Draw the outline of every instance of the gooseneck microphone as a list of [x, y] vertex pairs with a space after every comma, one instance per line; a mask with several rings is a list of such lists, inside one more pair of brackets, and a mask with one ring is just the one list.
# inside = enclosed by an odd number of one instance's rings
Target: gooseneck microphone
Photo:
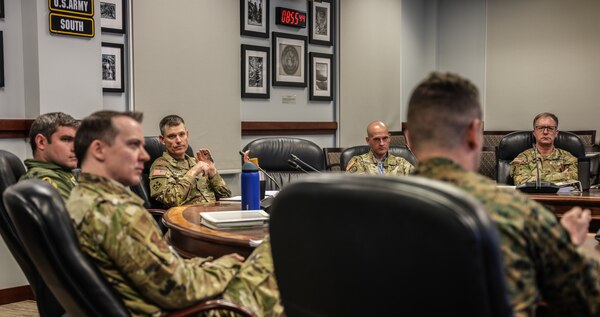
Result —
[[308, 174], [309, 172], [300, 166], [297, 162], [292, 159], [288, 159], [287, 162], [290, 166], [297, 170], [302, 172]]
[[[282, 188], [280, 184], [276, 181], [274, 177], [272, 176], [259, 166], [257, 165], [258, 170], [260, 171], [266, 176], [277, 186], [277, 190], [281, 191]], [[243, 158], [245, 156], [244, 152], [240, 150], [239, 153]]]
[[536, 179], [536, 188], [540, 188], [541, 184], [541, 180], [539, 168], [539, 160], [537, 156], [537, 150], [536, 152], [535, 141], [532, 145], [533, 154], [536, 166], [536, 170], [537, 174]]
[[302, 163], [305, 167], [307, 167], [311, 170], [318, 173], [322, 173], [321, 172], [309, 164], [300, 159], [299, 157], [292, 153], [290, 155], [295, 162], [298, 162]]

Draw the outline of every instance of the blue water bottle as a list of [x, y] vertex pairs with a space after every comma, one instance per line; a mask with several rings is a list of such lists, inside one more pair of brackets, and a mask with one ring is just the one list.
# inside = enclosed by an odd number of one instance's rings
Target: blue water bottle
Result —
[[256, 210], [260, 209], [260, 188], [258, 168], [253, 163], [249, 162], [245, 162], [242, 167], [241, 186], [241, 194], [242, 198], [241, 202], [242, 206], [242, 210]]

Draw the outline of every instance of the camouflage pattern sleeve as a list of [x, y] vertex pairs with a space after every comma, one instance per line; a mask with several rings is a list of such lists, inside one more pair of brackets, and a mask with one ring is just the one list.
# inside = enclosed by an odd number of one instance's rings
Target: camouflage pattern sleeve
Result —
[[196, 178], [192, 176], [185, 176], [177, 177], [170, 167], [163, 164], [157, 159], [150, 169], [150, 196], [168, 207], [179, 206], [185, 202], [196, 185]]
[[[45, 168], [42, 166], [44, 163], [39, 164], [40, 166], [30, 168], [31, 162], [26, 161], [28, 164], [29, 169], [28, 169], [27, 173], [21, 176], [20, 180], [31, 179], [40, 179], [45, 181], [49, 183], [57, 189], [64, 201], [65, 201], [69, 198], [71, 191], [75, 186], [77, 182], [76, 182], [74, 174], [68, 171], [62, 170], [56, 168], [52, 169]], [[47, 162], [46, 165], [50, 165]]]
[[578, 162], [577, 158], [572, 155], [567, 151], [559, 149], [558, 150], [552, 161], [550, 161], [548, 168], [544, 167], [544, 180], [557, 183], [558, 182], [578, 181]]
[[412, 173], [415, 169], [415, 168], [408, 160], [404, 159], [402, 159], [402, 170], [404, 175], [408, 175]]
[[216, 173], [214, 177], [209, 179], [209, 181], [210, 187], [214, 193], [216, 197], [222, 198], [229, 197], [231, 196], [231, 192], [226, 183], [220, 175], [219, 173]]
[[113, 205], [109, 200], [96, 206], [103, 211], [92, 214], [99, 215], [107, 215], [112, 218], [110, 221], [99, 219], [89, 222], [97, 224], [96, 238], [113, 263], [126, 278], [134, 284], [141, 294], [160, 307], [167, 310], [183, 308], [191, 305], [201, 300], [217, 296], [223, 292], [242, 264], [231, 256], [226, 256], [210, 262], [205, 259], [197, 258], [186, 260], [180, 258], [166, 243], [161, 237], [160, 233], [150, 214], [140, 206], [129, 204]]
[[361, 164], [360, 160], [360, 156], [355, 156], [351, 158], [346, 167], [346, 172], [350, 173], [365, 174], [365, 170], [363, 164]]
[[532, 181], [536, 181], [537, 175], [535, 175], [536, 167], [536, 163], [531, 156], [532, 154], [530, 149], [519, 154], [514, 160], [510, 162], [510, 168], [509, 175], [513, 177], [514, 183], [515, 185], [519, 185], [528, 182]]

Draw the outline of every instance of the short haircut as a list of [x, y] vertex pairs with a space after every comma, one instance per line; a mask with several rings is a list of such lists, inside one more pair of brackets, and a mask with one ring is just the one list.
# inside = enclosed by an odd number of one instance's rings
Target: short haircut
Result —
[[556, 123], [557, 128], [559, 122], [557, 117], [555, 114], [547, 112], [544, 112], [539, 114], [533, 119], [533, 128], [535, 128], [536, 122], [537, 120], [541, 118], [548, 117], [552, 118]]
[[140, 123], [142, 122], [143, 114], [140, 112], [128, 112], [106, 111], [98, 111], [83, 119], [75, 137], [74, 146], [75, 154], [77, 158], [79, 167], [84, 162], [86, 154], [91, 144], [94, 140], [99, 140], [111, 146], [119, 131], [113, 124], [113, 118], [121, 116], [129, 117]]
[[169, 115], [165, 117], [159, 122], [159, 128], [162, 136], [163, 135], [164, 136], [167, 126], [169, 127], [173, 126], [177, 126], [181, 124], [185, 124], [184, 119], [177, 115]]
[[424, 81], [419, 84], [412, 93], [408, 106], [407, 125], [410, 134], [411, 144], [416, 151], [421, 145], [430, 144], [445, 149], [451, 149], [459, 145], [466, 135], [470, 123], [474, 119], [481, 119], [481, 111], [478, 88], [469, 81], [455, 74], [434, 72]]
[[48, 143], [51, 143], [51, 138], [58, 128], [62, 126], [67, 127], [71, 127], [75, 129], [79, 127], [80, 122], [69, 115], [62, 112], [52, 112], [38, 116], [33, 122], [30, 129], [29, 136], [31, 148], [34, 155], [37, 149], [36, 140], [36, 136], [39, 134], [43, 135], [48, 141]]

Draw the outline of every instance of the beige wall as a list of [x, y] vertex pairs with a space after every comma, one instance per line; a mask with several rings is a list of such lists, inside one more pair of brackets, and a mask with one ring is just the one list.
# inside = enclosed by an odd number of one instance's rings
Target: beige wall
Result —
[[598, 95], [600, 91], [600, 31], [600, 0], [578, 0], [574, 1], [556, 0], [489, 0], [487, 13], [486, 100], [486, 111], [485, 120], [487, 130], [531, 129], [531, 119], [539, 112], [548, 111], [556, 113], [560, 120], [560, 126], [563, 130], [586, 129], [600, 129], [600, 108]]
[[374, 120], [384, 120], [391, 130], [400, 130], [401, 97], [400, 86], [400, 77], [401, 49], [400, 39], [401, 27], [400, 23], [401, 1], [393, 0], [379, 0], [375, 6], [371, 1], [358, 0], [342, 0], [340, 4], [340, 80], [339, 117], [340, 146], [346, 147], [364, 143], [367, 125]]

